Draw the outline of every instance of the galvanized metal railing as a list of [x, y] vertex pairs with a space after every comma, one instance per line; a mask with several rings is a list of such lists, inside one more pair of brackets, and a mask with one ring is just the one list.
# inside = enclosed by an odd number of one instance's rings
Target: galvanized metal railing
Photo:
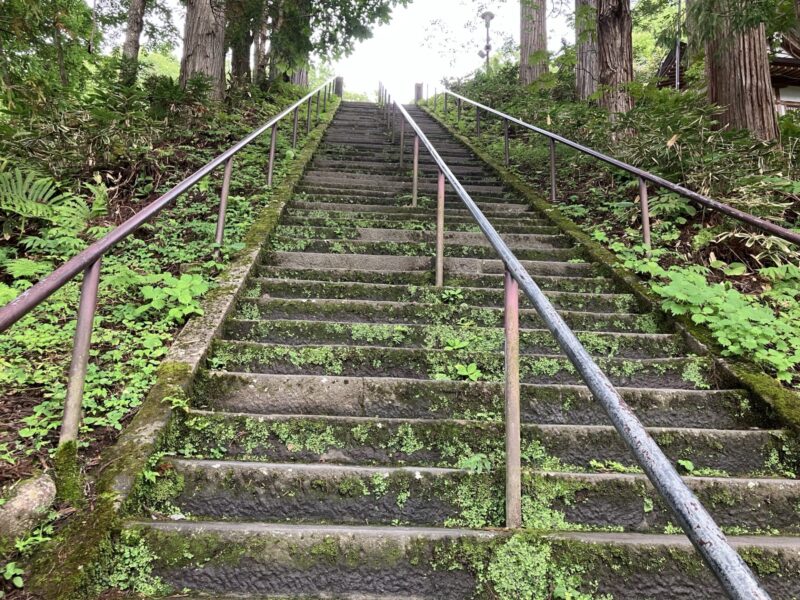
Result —
[[394, 130], [394, 122], [399, 114], [401, 130], [408, 124], [413, 132], [415, 147], [415, 166], [412, 174], [415, 188], [418, 177], [418, 142], [423, 144], [438, 167], [436, 258], [436, 286], [442, 286], [444, 235], [445, 179], [449, 182], [505, 266], [504, 282], [506, 475], [506, 526], [512, 529], [522, 525], [521, 492], [519, 338], [519, 288], [530, 301], [596, 399], [600, 402], [612, 423], [657, 491], [675, 515], [680, 525], [730, 597], [739, 600], [769, 599], [745, 562], [729, 544], [724, 534], [704, 507], [685, 483], [672, 464], [584, 347], [449, 168], [422, 130], [403, 106], [394, 100], [382, 83], [379, 90], [379, 100], [386, 114], [388, 128]]
[[562, 144], [636, 176], [639, 182], [639, 195], [641, 210], [643, 241], [646, 246], [651, 247], [650, 215], [648, 195], [648, 182], [678, 194], [698, 204], [728, 216], [764, 232], [800, 246], [800, 234], [710, 198], [667, 180], [657, 175], [626, 163], [552, 132], [528, 123], [445, 88], [442, 92], [435, 90], [433, 103], [434, 113], [438, 108], [438, 97], [443, 95], [443, 108], [446, 115], [448, 111], [448, 98], [452, 97], [455, 101], [458, 121], [462, 119], [463, 103], [475, 106], [475, 131], [478, 136], [481, 132], [481, 112], [498, 117], [503, 121], [504, 149], [504, 161], [506, 166], [510, 166], [510, 125], [513, 124], [544, 136], [549, 140], [550, 160], [550, 200], [555, 202], [557, 193], [556, 174], [556, 143]]
[[0, 334], [83, 271], [84, 272], [63, 418], [60, 432], [59, 445], [77, 440], [81, 416], [82, 401], [99, 286], [102, 257], [115, 246], [157, 215], [176, 199], [221, 165], [225, 165], [214, 241], [218, 247], [222, 244], [234, 156], [269, 129], [271, 137], [267, 173], [267, 186], [272, 186], [279, 123], [287, 116], [293, 113], [292, 147], [296, 147], [300, 107], [306, 105], [306, 132], [310, 132], [312, 120], [312, 102], [316, 97], [316, 116], [319, 121], [321, 101], [325, 111], [332, 94], [342, 95], [343, 79], [333, 77], [312, 91], [188, 177], [126, 221], [55, 270], [0, 309]]

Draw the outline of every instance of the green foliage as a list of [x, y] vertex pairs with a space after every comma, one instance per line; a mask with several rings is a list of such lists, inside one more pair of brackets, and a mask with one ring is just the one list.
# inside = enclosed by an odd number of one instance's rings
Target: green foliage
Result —
[[109, 557], [106, 563], [95, 568], [94, 579], [94, 584], [98, 592], [107, 589], [114, 589], [134, 592], [147, 597], [160, 596], [170, 592], [170, 588], [157, 577], [152, 574], [152, 566], [157, 557], [149, 548], [137, 531], [122, 531], [120, 538], [109, 552]]
[[[0, 243], [0, 304], [8, 301], [158, 195], [297, 98], [300, 90], [290, 86], [249, 98], [246, 105], [209, 110], [203, 103], [204, 89], [192, 84], [177, 94], [174, 82], [145, 91], [118, 86], [115, 68], [97, 74], [108, 85], [104, 95], [88, 91], [80, 101], [57, 103], [42, 111], [18, 108], [7, 115], [8, 131], [0, 129], [0, 151], [7, 156], [0, 167], [0, 220], [4, 229]], [[216, 173], [116, 247], [103, 261], [98, 305], [84, 396], [81, 446], [91, 441], [90, 431], [119, 430], [144, 397], [178, 327], [200, 311], [200, 300], [212, 287], [215, 276], [235, 252], [243, 247], [242, 238], [258, 212], [270, 202], [270, 194], [263, 191], [263, 158], [270, 142], [262, 137], [239, 154], [231, 185], [224, 243], [217, 256], [213, 238], [221, 178]], [[50, 452], [59, 425], [66, 393], [66, 374], [74, 332], [80, 281], [78, 277], [0, 336], [0, 381], [4, 402], [24, 402], [16, 424], [19, 437], [3, 443], [1, 464], [13, 464], [26, 455]], [[283, 135], [278, 142], [280, 160], [275, 167], [278, 182], [292, 159], [284, 151], [291, 145]]]
[[800, 317], [800, 286], [793, 289], [794, 296], [782, 294], [783, 316], [777, 316], [774, 310], [743, 294], [724, 283], [709, 284], [705, 276], [696, 270], [673, 267], [663, 274], [669, 283], [653, 286], [654, 291], [664, 299], [663, 307], [674, 315], [689, 315], [694, 322], [708, 327], [727, 355], [752, 357], [755, 361], [775, 371], [779, 380], [790, 383], [794, 380], [794, 372], [800, 361], [800, 329], [797, 322]]
[[[794, 274], [800, 261], [800, 250], [786, 241], [743, 227], [672, 192], [648, 186], [653, 249], [646, 249], [642, 243], [638, 180], [591, 158], [559, 146], [557, 153], [559, 208], [599, 241], [618, 254], [626, 266], [649, 278], [668, 312], [688, 316], [711, 332], [729, 356], [751, 358], [786, 383], [797, 384], [799, 359], [798, 307], [800, 284]], [[796, 114], [784, 119], [784, 128], [789, 134], [780, 146], [755, 140], [748, 132], [718, 127], [719, 109], [709, 104], [702, 93], [664, 89], [636, 84], [631, 87], [635, 108], [611, 122], [603, 111], [590, 104], [571, 101], [569, 94], [557, 95], [551, 90], [529, 90], [517, 84], [514, 64], [480, 75], [466, 82], [451, 84], [455, 91], [700, 192], [793, 230], [798, 228], [797, 211], [800, 183], [796, 153], [799, 142]], [[549, 186], [549, 149], [545, 138], [511, 128], [511, 169], [542, 190]], [[459, 124], [452, 109], [445, 119], [500, 161], [503, 155], [501, 123], [491, 119], [483, 120], [484, 135], [476, 139], [469, 109]], [[637, 4], [638, 19], [662, 19], [663, 3], [655, 1]], [[682, 375], [687, 381], [701, 387], [708, 385], [701, 372], [688, 367]]]

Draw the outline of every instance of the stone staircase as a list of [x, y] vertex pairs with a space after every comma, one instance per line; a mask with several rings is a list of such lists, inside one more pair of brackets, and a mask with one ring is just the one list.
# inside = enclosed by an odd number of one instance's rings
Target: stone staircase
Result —
[[[617, 598], [715, 598], [723, 595], [605, 417], [526, 300], [521, 302], [523, 492], [526, 533], [504, 532], [502, 265], [454, 194], [446, 199], [446, 288], [433, 288], [436, 167], [422, 151], [419, 207], [410, 207], [410, 139], [403, 171], [375, 104], [344, 102], [269, 244], [262, 262], [213, 349], [190, 406], [169, 431], [156, 482], [136, 495], [128, 530], [157, 556], [154, 572], [184, 597], [243, 598], [566, 598], [570, 589]], [[747, 393], [722, 376], [712, 359], [692, 355], [683, 339], [661, 315], [647, 311], [600, 265], [587, 262], [580, 247], [501, 184], [497, 176], [421, 110], [408, 108], [459, 178], [654, 436], [775, 598], [800, 597], [800, 484], [792, 477], [792, 441]]]

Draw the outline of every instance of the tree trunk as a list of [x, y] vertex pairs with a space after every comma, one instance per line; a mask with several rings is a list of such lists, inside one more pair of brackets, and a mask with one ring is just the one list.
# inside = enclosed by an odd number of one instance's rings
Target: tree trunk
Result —
[[576, 93], [579, 100], [585, 101], [597, 91], [597, 84], [599, 76], [597, 37], [597, 0], [576, 0], [575, 4], [576, 8], [575, 20], [577, 57], [576, 72]]
[[232, 77], [237, 84], [242, 85], [249, 84], [251, 79], [250, 52], [252, 41], [249, 36], [234, 41], [231, 46], [232, 50], [231, 69]]
[[600, 103], [612, 114], [628, 112], [633, 106], [633, 100], [625, 88], [633, 79], [632, 36], [632, 24], [630, 6], [630, 0], [597, 0], [597, 17], [599, 82], [603, 89]]
[[53, 25], [53, 31], [54, 43], [56, 48], [57, 60], [60, 81], [62, 86], [66, 88], [69, 84], [69, 81], [66, 69], [63, 43], [60, 26], [57, 17]]
[[520, 80], [525, 86], [532, 83], [548, 72], [547, 45], [546, 16], [546, 0], [520, 0], [521, 20], [521, 31]]
[[222, 100], [225, 92], [225, 24], [224, 3], [220, 0], [188, 0], [180, 75], [180, 85], [185, 88], [188, 81], [196, 76], [208, 77], [212, 85], [212, 99]]
[[724, 110], [719, 119], [723, 125], [750, 130], [759, 140], [775, 140], [779, 136], [776, 114], [774, 93], [771, 83], [767, 41], [764, 25], [738, 32], [734, 31], [729, 19], [722, 16], [714, 38], [706, 43], [706, 72], [708, 97], [711, 102], [719, 105]]
[[137, 77], [141, 35], [144, 24], [144, 17], [146, 0], [130, 0], [125, 39], [122, 50], [121, 76], [121, 80], [124, 84], [131, 85], [135, 83]]
[[269, 16], [267, 6], [267, 2], [261, 15], [255, 36], [253, 54], [253, 81], [257, 86], [265, 82], [267, 78], [268, 55], [269, 29]]
[[290, 82], [295, 85], [306, 87], [309, 85], [309, 72], [307, 66], [303, 66], [292, 73], [290, 77]]

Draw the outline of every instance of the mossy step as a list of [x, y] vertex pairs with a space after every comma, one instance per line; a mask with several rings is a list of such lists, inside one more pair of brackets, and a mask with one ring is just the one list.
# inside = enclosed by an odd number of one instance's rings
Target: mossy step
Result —
[[[214, 345], [208, 360], [209, 365], [215, 369], [263, 373], [362, 376], [382, 376], [424, 379], [459, 379], [467, 376], [460, 370], [470, 364], [477, 378], [488, 381], [504, 381], [504, 353], [469, 347], [453, 350], [324, 344], [284, 345], [219, 339]], [[596, 363], [614, 385], [652, 387], [662, 386], [677, 389], [708, 389], [712, 387], [728, 387], [721, 381], [714, 362], [705, 358], [690, 356], [670, 358], [595, 358]], [[532, 353], [520, 355], [519, 372], [522, 383], [543, 383], [580, 384], [582, 380], [576, 369], [566, 356], [558, 353]]]
[[[595, 528], [619, 529], [631, 531], [660, 533], [677, 529], [674, 516], [644, 474], [612, 473], [573, 473], [546, 472], [527, 475], [527, 494], [550, 499], [547, 508], [557, 511], [568, 524], [577, 524]], [[685, 476], [684, 481], [726, 534], [795, 535], [800, 534], [800, 523], [796, 518], [796, 510], [800, 502], [800, 481], [787, 478], [740, 478], [697, 476]]]
[[[193, 391], [193, 406], [235, 412], [398, 418], [468, 418], [480, 416], [500, 419], [504, 412], [504, 384], [499, 382], [437, 381], [380, 377], [345, 377], [260, 374], [212, 371], [203, 373]], [[656, 427], [688, 427], [724, 429], [749, 428], [755, 426], [769, 427], [775, 424], [756, 410], [743, 390], [679, 390], [663, 388], [632, 388], [618, 387], [617, 391], [645, 425]], [[521, 419], [526, 423], [591, 425], [608, 423], [606, 413], [585, 386], [552, 384], [548, 385], [522, 384], [521, 389]]]
[[[498, 590], [522, 590], [545, 594], [558, 584], [593, 594], [610, 593], [616, 600], [724, 598], [719, 584], [684, 536], [586, 532], [543, 535], [533, 533], [481, 532], [432, 528], [335, 526], [206, 522], [129, 522], [127, 530], [140, 539], [154, 556], [159, 556], [154, 573], [175, 588], [224, 597], [229, 594], [265, 595], [273, 599], [287, 595], [294, 599], [314, 597], [358, 600], [435, 598], [445, 600], [498, 598]], [[800, 555], [797, 538], [730, 537], [729, 541], [748, 563], [774, 598], [800, 597]]]
[[[465, 343], [469, 348], [490, 352], [502, 352], [505, 344], [504, 330], [500, 328], [436, 326], [416, 325], [383, 325], [367, 323], [327, 322], [291, 320], [245, 320], [233, 319], [226, 323], [222, 337], [227, 339], [289, 345], [326, 344], [418, 348], [443, 350]], [[592, 357], [653, 358], [674, 357], [689, 354], [681, 337], [677, 334], [650, 334], [594, 332], [575, 332]], [[525, 354], [538, 353], [559, 353], [560, 349], [552, 333], [545, 329], [523, 329], [520, 333], [520, 351]]]
[[[355, 268], [365, 270], [391, 270], [400, 271], [434, 269], [434, 258], [430, 256], [400, 256], [388, 254], [337, 254], [330, 252], [305, 252], [273, 251], [264, 259], [274, 266], [305, 269]], [[535, 260], [522, 259], [521, 264], [532, 277], [541, 275], [591, 277], [599, 276], [602, 272], [598, 265], [586, 262]], [[447, 276], [455, 274], [502, 274], [504, 267], [502, 261], [495, 259], [445, 256], [444, 271]]]
[[[212, 412], [191, 409], [181, 422], [175, 422], [165, 441], [165, 451], [187, 458], [235, 459], [268, 462], [322, 463], [385, 466], [425, 466], [452, 468], [461, 466], [464, 460], [480, 459], [480, 463], [500, 468], [505, 456], [505, 427], [502, 421], [438, 419], [400, 419]], [[784, 430], [730, 430], [675, 428], [648, 428], [649, 433], [673, 462], [691, 461], [694, 472], [733, 476], [785, 476], [795, 472], [791, 443]], [[611, 465], [618, 469], [637, 468], [637, 463], [614, 427], [601, 425], [588, 426], [522, 424], [522, 465], [536, 470], [581, 471], [605, 471]]]
[[[580, 532], [582, 533], [559, 533], [548, 536], [552, 544], [551, 553], [563, 562], [578, 564], [598, 583], [597, 593], [611, 594], [615, 600], [640, 600], [646, 598], [668, 598], [672, 600], [723, 599], [727, 597], [722, 591], [719, 583], [684, 535], [657, 535], [653, 534]], [[731, 536], [726, 539], [739, 553], [772, 597], [781, 599], [800, 598], [800, 537]]]
[[[336, 172], [340, 169], [351, 169], [356, 172], [371, 173], [384, 171], [395, 173], [399, 171], [399, 147], [397, 161], [387, 160], [343, 161], [323, 156], [318, 154], [311, 162], [311, 168], [325, 171]], [[473, 166], [465, 165], [451, 165], [450, 168], [457, 177], [468, 175], [477, 175], [487, 177], [495, 176], [488, 167], [477, 165]], [[420, 173], [437, 175], [438, 170], [427, 164], [420, 169]], [[411, 165], [409, 153], [403, 168], [407, 171]]]
[[[310, 169], [305, 172], [302, 182], [304, 186], [318, 185], [322, 187], [329, 187], [345, 189], [397, 190], [406, 188], [412, 184], [411, 177], [406, 174], [387, 175], [380, 173], [357, 174], [352, 173], [344, 174], [334, 171], [321, 172]], [[470, 194], [478, 193], [503, 196], [510, 191], [494, 178], [489, 178], [488, 177], [465, 177], [460, 180]], [[420, 189], [427, 188], [437, 189], [437, 178], [426, 178], [418, 177], [418, 184]], [[446, 191], [453, 191], [452, 186], [446, 182]]]
[[[412, 286], [395, 284], [344, 282], [328, 282], [312, 280], [287, 280], [255, 277], [249, 280], [246, 297], [257, 297], [323, 299], [350, 299], [438, 304], [467, 304], [473, 306], [503, 306], [504, 292], [502, 288]], [[585, 310], [608, 313], [633, 313], [641, 310], [638, 300], [633, 294], [616, 293], [576, 292], [550, 290], [543, 292], [557, 308], [572, 310]], [[527, 297], [519, 292], [520, 304], [523, 308], [530, 306]]]
[[211, 522], [133, 522], [128, 524], [128, 532], [140, 539], [158, 559], [153, 573], [176, 590], [185, 590], [191, 593], [285, 595], [297, 598], [319, 595], [326, 598], [402, 597], [459, 600], [472, 596], [476, 583], [475, 576], [465, 571], [434, 571], [431, 564], [438, 549], [445, 549], [462, 540], [468, 546], [495, 537], [489, 532], [435, 528], [412, 528], [336, 526]]
[[[309, 227], [326, 228], [337, 231], [341, 228], [360, 227], [375, 229], [399, 229], [420, 232], [434, 232], [436, 227], [435, 222], [428, 217], [424, 218], [413, 219], [401, 214], [394, 218], [390, 215], [381, 215], [382, 218], [372, 218], [366, 215], [360, 217], [351, 215], [346, 217], [319, 216], [311, 217], [303, 215], [298, 211], [284, 217], [281, 222], [283, 226], [292, 227]], [[507, 223], [492, 222], [495, 230], [502, 234], [517, 234], [536, 235], [544, 237], [551, 237], [555, 240], [561, 238], [557, 228], [551, 226], [529, 225], [519, 222], [516, 218]], [[445, 232], [465, 232], [480, 233], [479, 228], [475, 221], [466, 217], [448, 219], [445, 228]]]
[[[270, 248], [277, 251], [343, 254], [392, 255], [409, 256], [423, 256], [432, 257], [435, 253], [435, 244], [427, 242], [397, 242], [365, 241], [342, 239], [308, 239], [292, 236], [283, 236], [276, 232], [270, 239]], [[560, 262], [582, 259], [583, 253], [579, 248], [518, 248], [513, 251], [519, 260], [526, 260]], [[491, 259], [498, 256], [497, 251], [489, 245], [462, 245], [451, 243], [444, 245], [445, 257]]]
[[[431, 270], [415, 271], [372, 271], [368, 270], [335, 268], [322, 270], [306, 269], [290, 269], [265, 265], [259, 265], [256, 273], [256, 277], [309, 280], [334, 282], [379, 283], [402, 285], [431, 286], [434, 282], [434, 274]], [[564, 291], [602, 294], [615, 292], [618, 288], [618, 284], [610, 278], [596, 277], [569, 277], [537, 275], [536, 284], [544, 291]], [[444, 283], [445, 287], [466, 287], [497, 288], [503, 286], [503, 274], [488, 274], [486, 275], [450, 275], [445, 277]]]
[[[164, 457], [157, 470], [170, 487], [170, 493], [153, 488], [154, 496], [147, 498], [140, 508], [142, 516], [161, 514], [189, 515], [195, 519], [212, 519], [330, 524], [500, 527], [504, 525], [504, 475], [502, 470], [479, 473], [471, 470], [412, 467], [375, 467], [287, 463], [278, 464], [242, 461], [187, 460]], [[522, 472], [523, 526], [536, 529], [576, 530], [595, 529], [660, 533], [675, 527], [674, 518], [644, 474], [543, 472], [526, 469]], [[794, 517], [794, 509], [800, 502], [800, 482], [788, 479], [747, 479], [688, 476], [683, 480], [727, 533], [799, 534], [800, 524]]]
[[[414, 230], [400, 227], [390, 228], [383, 227], [375, 228], [362, 226], [355, 223], [343, 222], [336, 226], [328, 225], [321, 227], [310, 224], [302, 225], [280, 224], [273, 233], [280, 237], [289, 237], [328, 240], [337, 239], [367, 242], [436, 243], [436, 233], [434, 229]], [[506, 233], [503, 237], [504, 241], [513, 250], [530, 248], [539, 249], [569, 248], [575, 245], [570, 239], [562, 235], [547, 235], [527, 233]], [[444, 230], [444, 238], [445, 244], [491, 246], [485, 235], [479, 231], [463, 231]]]
[[[353, 322], [397, 325], [416, 324], [456, 325], [466, 323], [474, 323], [480, 326], [501, 327], [504, 322], [504, 312], [501, 308], [483, 307], [471, 307], [467, 305], [441, 303], [437, 304], [405, 303], [400, 302], [324, 299], [241, 299], [233, 316], [242, 319], [272, 319]], [[667, 324], [659, 322], [655, 313], [600, 313], [562, 310], [558, 313], [573, 330], [588, 331], [654, 333], [667, 330]], [[536, 310], [522, 308], [520, 312], [520, 327], [538, 329], [545, 325]]]
[[[323, 192], [306, 191], [296, 199], [321, 205], [328, 204], [338, 207], [349, 205], [354, 206], [357, 210], [362, 211], [372, 206], [391, 209], [410, 207], [411, 194], [376, 196], [348, 194], [347, 190], [337, 193], [327, 190]], [[476, 194], [473, 199], [482, 212], [488, 217], [486, 213], [501, 214], [507, 216], [537, 214], [532, 212], [528, 205], [520, 203], [510, 203], [502, 199], [486, 198]], [[445, 202], [445, 220], [452, 211], [465, 210], [463, 202], [452, 194]], [[434, 210], [437, 205], [435, 196], [422, 195], [418, 199], [418, 207], [425, 209]]]
[[[318, 202], [307, 195], [296, 196], [287, 209], [287, 215], [291, 215], [295, 211], [312, 211], [318, 215], [340, 214], [342, 219], [351, 219], [356, 212], [356, 218], [367, 215], [378, 219], [382, 215], [390, 215], [394, 218], [417, 217], [435, 221], [436, 210], [434, 201], [426, 201], [425, 205], [411, 206], [411, 195], [398, 198], [395, 205], [368, 204], [353, 202], [346, 202], [328, 201]], [[501, 205], [501, 210], [494, 206], [481, 207], [483, 214], [493, 222], [506, 223], [516, 222], [551, 225], [550, 221], [546, 219], [538, 212], [532, 209], [509, 211], [504, 209], [505, 205]], [[446, 217], [446, 222], [458, 222], [459, 217], [474, 221], [474, 217], [461, 205], [447, 208]]]

